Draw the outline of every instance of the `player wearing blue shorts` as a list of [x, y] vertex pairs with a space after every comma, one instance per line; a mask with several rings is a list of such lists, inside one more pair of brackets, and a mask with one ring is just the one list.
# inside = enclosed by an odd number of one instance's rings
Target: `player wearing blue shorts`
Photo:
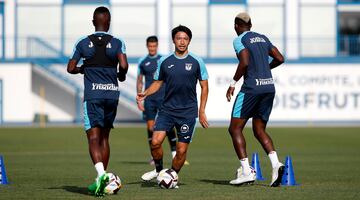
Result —
[[[75, 45], [73, 53], [68, 63], [67, 71], [72, 74], [84, 73], [84, 120], [85, 130], [88, 138], [89, 152], [97, 172], [96, 182], [88, 187], [89, 192], [97, 196], [103, 196], [105, 187], [109, 178], [105, 171], [108, 165], [110, 153], [109, 142], [109, 136], [116, 114], [119, 96], [120, 94], [118, 86], [118, 80], [124, 82], [128, 68], [128, 64], [125, 49], [125, 45], [123, 41], [107, 33], [109, 29], [111, 16], [109, 10], [104, 7], [99, 7], [95, 9], [93, 16], [93, 24], [95, 27], [95, 33], [80, 39]], [[82, 67], [77, 67], [78, 62], [82, 57], [83, 63]]]
[[[206, 129], [209, 125], [206, 117], [205, 110], [208, 94], [208, 74], [204, 63], [202, 59], [188, 51], [188, 46], [192, 37], [191, 29], [181, 25], [172, 29], [172, 37], [175, 48], [175, 53], [162, 57], [159, 62], [157, 70], [154, 76], [154, 82], [144, 92], [137, 95], [138, 102], [141, 103], [144, 99], [158, 91], [165, 82], [165, 96], [160, 110], [155, 120], [154, 131], [151, 147], [151, 152], [154, 159], [156, 170], [145, 173], [141, 178], [145, 181], [149, 181], [157, 176], [159, 172], [163, 169], [163, 151], [161, 146], [166, 136], [166, 132], [174, 127], [177, 129], [178, 142], [176, 148], [176, 155], [172, 162], [172, 169], [178, 173], [185, 162], [187, 149], [192, 139], [195, 128], [197, 116], [201, 124]], [[201, 87], [201, 97], [199, 111], [198, 108], [196, 88], [198, 79]]]
[[[263, 148], [268, 155], [272, 165], [272, 179], [270, 186], [274, 187], [279, 186], [283, 175], [284, 165], [279, 162], [272, 140], [265, 130], [267, 122], [272, 109], [273, 101], [275, 93], [274, 81], [270, 70], [284, 63], [284, 59], [281, 54], [265, 35], [250, 31], [252, 25], [250, 17], [247, 13], [239, 13], [235, 19], [234, 28], [238, 36], [234, 40], [233, 44], [239, 63], [235, 74], [226, 95], [229, 102], [234, 93], [236, 82], [242, 77], [244, 77], [244, 82], [238, 95], [234, 103], [229, 131], [232, 139], [235, 150], [240, 161], [241, 166], [237, 171], [237, 177], [229, 183], [236, 185], [254, 182], [256, 178], [256, 172], [250, 167], [246, 151], [246, 143], [242, 132], [245, 125], [249, 118], [253, 118], [252, 123], [253, 131], [254, 135], [261, 144]], [[269, 65], [268, 59], [270, 55], [273, 59]]]
[[[143, 80], [145, 76], [145, 90], [149, 87], [153, 81], [154, 74], [157, 68], [158, 60], [162, 57], [157, 53], [158, 47], [158, 38], [155, 36], [149, 36], [146, 41], [146, 46], [148, 50], [148, 55], [140, 59], [138, 65], [137, 88], [137, 93], [143, 92], [143, 87], [144, 85]], [[153, 129], [155, 121], [155, 117], [161, 106], [161, 104], [164, 98], [165, 92], [165, 83], [159, 90], [159, 91], [145, 99], [144, 104], [140, 103], [138, 106], [139, 110], [143, 111], [143, 117], [145, 121], [146, 119], [147, 125], [147, 129], [149, 146], [151, 147], [152, 136], [153, 134]], [[176, 153], [176, 140], [177, 140], [174, 129], [170, 129], [172, 130], [167, 131], [168, 141], [169, 141], [172, 157], [174, 157]], [[149, 163], [154, 164], [153, 158]]]

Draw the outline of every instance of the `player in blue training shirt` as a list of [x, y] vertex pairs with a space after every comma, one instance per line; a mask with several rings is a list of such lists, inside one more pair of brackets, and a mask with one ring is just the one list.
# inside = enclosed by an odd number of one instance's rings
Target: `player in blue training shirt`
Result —
[[[108, 165], [110, 153], [109, 142], [109, 136], [116, 114], [119, 96], [118, 80], [124, 82], [128, 68], [128, 64], [125, 49], [125, 45], [123, 41], [107, 33], [109, 29], [111, 16], [109, 10], [104, 7], [99, 7], [95, 9], [93, 16], [93, 23], [96, 32], [91, 35], [81, 38], [76, 44], [72, 55], [68, 63], [67, 71], [72, 74], [84, 73], [84, 124], [87, 135], [90, 155], [97, 171], [97, 177], [95, 182], [88, 187], [89, 192], [97, 196], [103, 196], [105, 187], [109, 178], [105, 171]], [[82, 67], [77, 67], [77, 63], [82, 57], [83, 63]]]
[[[175, 53], [162, 57], [159, 62], [157, 70], [154, 76], [154, 82], [144, 92], [137, 95], [138, 102], [141, 103], [144, 99], [158, 91], [165, 82], [165, 97], [158, 115], [155, 120], [154, 130], [151, 147], [151, 152], [154, 159], [156, 170], [145, 173], [141, 178], [145, 181], [149, 181], [157, 177], [158, 173], [163, 169], [163, 151], [161, 146], [166, 136], [166, 132], [175, 126], [177, 130], [178, 142], [176, 148], [176, 155], [172, 162], [172, 169], [178, 173], [185, 162], [187, 149], [192, 139], [197, 117], [204, 128], [208, 128], [209, 125], [206, 118], [205, 109], [208, 96], [208, 74], [204, 63], [202, 59], [193, 54], [188, 51], [188, 46], [191, 40], [192, 36], [191, 30], [184, 26], [180, 25], [172, 30], [172, 37], [175, 48]], [[198, 79], [201, 87], [201, 97], [199, 111], [198, 108], [196, 88]]]
[[[284, 63], [284, 59], [275, 46], [273, 46], [267, 37], [258, 33], [250, 31], [252, 25], [250, 17], [247, 13], [239, 13], [236, 17], [234, 27], [238, 37], [234, 39], [233, 45], [239, 62], [237, 69], [226, 95], [229, 102], [234, 93], [236, 82], [242, 77], [244, 77], [244, 82], [239, 93], [236, 98], [233, 108], [229, 132], [231, 136], [235, 150], [240, 161], [241, 166], [237, 171], [237, 178], [229, 182], [232, 184], [241, 184], [254, 182], [256, 178], [256, 172], [250, 167], [246, 151], [246, 143], [242, 132], [245, 125], [249, 118], [253, 118], [252, 123], [254, 135], [261, 144], [270, 159], [272, 166], [272, 179], [270, 186], [275, 187], [280, 185], [284, 169], [284, 165], [279, 162], [272, 140], [265, 130], [268, 119], [272, 109], [273, 101], [275, 94], [274, 82], [270, 70]], [[269, 65], [268, 59], [270, 55], [273, 59]]]
[[[148, 55], [147, 55], [139, 60], [138, 68], [137, 87], [137, 93], [141, 93], [143, 90], [143, 85], [144, 87], [143, 80], [145, 76], [145, 90], [149, 87], [153, 81], [154, 74], [157, 68], [158, 60], [162, 57], [157, 53], [158, 47], [158, 38], [155, 36], [149, 36], [146, 41], [146, 46], [148, 50]], [[165, 92], [165, 85], [163, 85], [158, 92], [153, 95], [148, 97], [144, 102], [144, 104], [140, 103], [138, 106], [139, 110], [143, 111], [143, 117], [145, 121], [146, 119], [147, 125], [147, 129], [149, 146], [151, 147], [151, 142], [153, 133], [153, 129], [155, 121], [155, 117], [161, 106], [161, 104], [164, 98]], [[170, 146], [172, 157], [174, 157], [176, 153], [176, 140], [177, 140], [174, 129], [172, 129], [167, 132], [168, 139]], [[154, 164], [153, 158], [149, 163]]]

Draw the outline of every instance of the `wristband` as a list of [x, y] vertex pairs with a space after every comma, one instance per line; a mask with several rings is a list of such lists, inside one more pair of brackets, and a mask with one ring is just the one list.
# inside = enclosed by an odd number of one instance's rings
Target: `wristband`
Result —
[[235, 87], [235, 86], [237, 82], [238, 81], [232, 80], [230, 83], [230, 87]]

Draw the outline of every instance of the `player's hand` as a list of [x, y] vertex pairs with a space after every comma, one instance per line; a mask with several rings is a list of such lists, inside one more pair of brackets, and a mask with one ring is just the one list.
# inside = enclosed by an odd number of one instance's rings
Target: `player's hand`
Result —
[[199, 112], [199, 121], [203, 128], [208, 128], [209, 126], [209, 122], [208, 124], [207, 118], [205, 112]]
[[126, 73], [124, 73], [121, 71], [120, 70], [117, 74], [117, 77], [120, 82], [124, 82], [126, 79]]
[[143, 102], [145, 100], [146, 96], [145, 92], [141, 92], [143, 93], [138, 93], [136, 99], [138, 104]]
[[230, 102], [231, 98], [234, 94], [235, 87], [229, 87], [226, 94], [227, 101]]
[[144, 104], [141, 102], [137, 101], [137, 106], [140, 111], [145, 111]]

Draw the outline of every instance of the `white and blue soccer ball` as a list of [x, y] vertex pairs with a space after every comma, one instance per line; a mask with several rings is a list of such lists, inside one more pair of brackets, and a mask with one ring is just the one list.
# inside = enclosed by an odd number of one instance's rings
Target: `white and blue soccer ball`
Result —
[[115, 194], [120, 190], [122, 186], [120, 177], [113, 173], [107, 173], [107, 174], [109, 177], [109, 181], [107, 185], [104, 190], [105, 192], [105, 194]]
[[176, 187], [178, 182], [178, 176], [176, 172], [174, 170], [170, 169], [164, 169], [160, 171], [157, 177], [157, 182], [160, 187], [166, 189], [171, 189]]

